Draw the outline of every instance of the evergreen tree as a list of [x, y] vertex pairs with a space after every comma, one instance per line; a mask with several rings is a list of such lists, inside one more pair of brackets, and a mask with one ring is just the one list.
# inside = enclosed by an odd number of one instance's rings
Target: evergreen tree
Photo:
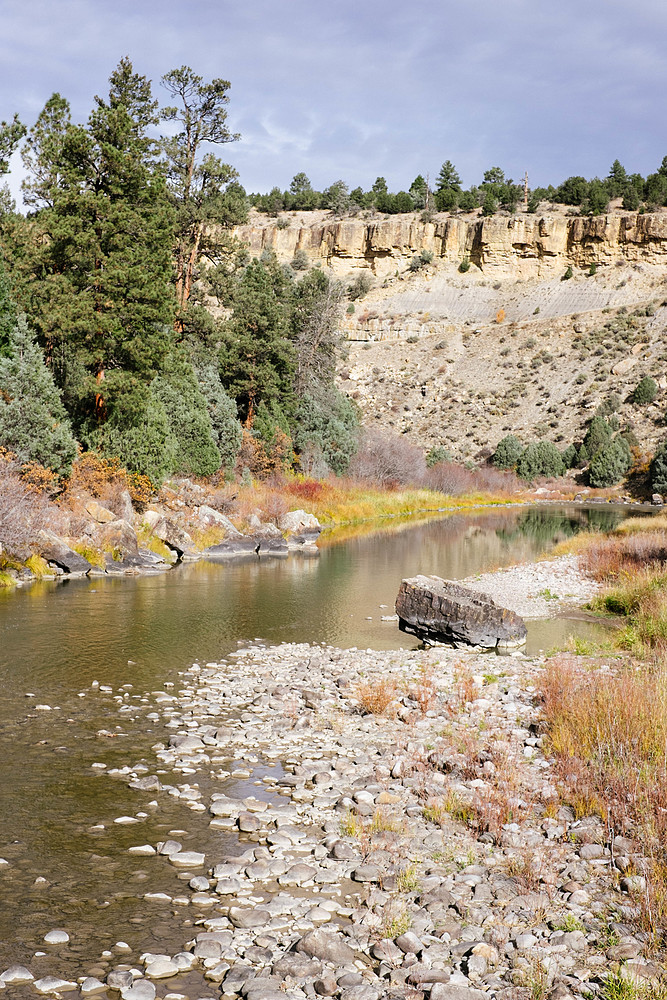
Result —
[[617, 158], [611, 166], [606, 182], [607, 189], [609, 198], [613, 199], [622, 196], [629, 184], [629, 179], [626, 170]]
[[576, 206], [582, 204], [586, 198], [588, 193], [588, 183], [583, 176], [572, 176], [564, 181], [556, 190], [554, 198], [558, 203]]
[[4, 121], [0, 122], [0, 175], [6, 174], [9, 170], [9, 161], [19, 143], [26, 133], [26, 128], [20, 121], [16, 113], [11, 122]]
[[[202, 146], [209, 144], [219, 145], [235, 141], [240, 137], [229, 132], [226, 124], [229, 82], [218, 78], [207, 83], [189, 67], [183, 66], [166, 74], [161, 80], [169, 94], [177, 103], [164, 109], [161, 116], [165, 120], [179, 123], [181, 129], [175, 136], [162, 140], [166, 157], [169, 187], [177, 207], [177, 243], [175, 257], [177, 306], [180, 314], [185, 311], [191, 295], [199, 260], [203, 255], [216, 262], [220, 255], [220, 243], [215, 230], [206, 223], [213, 222], [229, 226], [245, 220], [247, 209], [245, 193], [237, 182], [238, 174], [234, 169], [211, 154], [201, 157]], [[182, 317], [177, 326], [182, 331]]]
[[18, 315], [12, 297], [10, 280], [0, 258], [0, 356], [6, 356], [12, 354], [11, 338], [18, 319]]
[[[149, 168], [154, 145], [148, 130], [156, 121], [156, 106], [145, 78], [135, 74], [125, 58], [111, 75], [108, 101], [98, 98], [86, 126], [67, 126], [62, 142], [41, 140], [35, 162], [40, 172], [28, 181], [36, 198], [49, 202], [34, 218], [34, 239], [19, 284], [19, 293], [46, 349], [46, 354], [64, 394], [64, 400], [78, 430], [88, 436], [108, 418], [116, 425], [122, 412], [140, 418], [141, 409], [120, 402], [126, 390], [135, 401], [138, 397], [136, 382], [151, 383], [170, 347], [170, 328], [173, 311], [171, 284], [171, 247], [173, 219], [161, 176]], [[49, 166], [45, 150], [52, 149], [56, 160]], [[44, 177], [58, 177], [57, 185], [44, 182]]]
[[595, 415], [592, 419], [585, 436], [583, 443], [588, 457], [594, 457], [598, 450], [611, 441], [612, 435], [612, 431], [604, 417], [600, 415]]
[[446, 189], [457, 191], [461, 191], [461, 182], [459, 174], [451, 161], [447, 160], [442, 165], [436, 181], [435, 188], [436, 192], [440, 192]]
[[54, 93], [49, 99], [30, 132], [28, 139], [22, 151], [22, 162], [29, 176], [22, 182], [23, 197], [26, 204], [37, 208], [46, 207], [53, 208], [59, 189], [66, 181], [64, 175], [65, 165], [63, 149], [67, 133], [71, 126], [71, 116], [69, 103], [58, 93]]
[[619, 435], [612, 440], [602, 446], [592, 458], [589, 468], [589, 479], [590, 485], [596, 488], [605, 488], [617, 484], [629, 470], [632, 464], [632, 457], [629, 445], [623, 437]]
[[237, 416], [236, 404], [223, 389], [217, 367], [209, 362], [197, 371], [200, 389], [206, 401], [213, 439], [220, 457], [221, 466], [232, 468], [240, 449], [242, 440], [242, 428]]
[[338, 180], [323, 192], [322, 199], [323, 206], [331, 211], [337, 216], [343, 215], [349, 206], [350, 198], [348, 191], [348, 186], [343, 180]]
[[223, 342], [220, 352], [220, 374], [222, 385], [237, 403], [239, 414], [247, 427], [252, 428], [257, 407], [263, 399], [267, 404], [276, 403], [285, 411], [291, 412], [295, 363], [294, 347], [289, 340], [289, 314], [292, 290], [290, 282], [274, 257], [263, 260], [253, 260], [244, 271], [233, 292], [233, 313], [223, 328]]
[[221, 456], [215, 443], [206, 400], [198, 384], [193, 369], [184, 352], [176, 350], [167, 360], [162, 372], [151, 384], [151, 395], [163, 406], [169, 424], [170, 448], [173, 454], [173, 463], [170, 471], [183, 475], [207, 476], [216, 471], [221, 466]]
[[[330, 386], [329, 391], [318, 396], [304, 395], [299, 402], [294, 425], [294, 445], [303, 456], [314, 462], [320, 474], [325, 474], [328, 469], [338, 475], [343, 475], [347, 472], [351, 458], [357, 451], [359, 435], [359, 418], [353, 402], [336, 390], [334, 386]], [[322, 469], [322, 461], [326, 467]]]
[[36, 461], [58, 473], [66, 473], [76, 455], [76, 443], [57, 389], [51, 374], [45, 365], [43, 355], [28, 327], [24, 317], [20, 316], [10, 331], [4, 356], [0, 356], [0, 445], [15, 453], [20, 462]]
[[667, 493], [667, 441], [657, 450], [650, 467], [651, 483], [651, 487], [653, 491], [661, 494]]
[[657, 395], [658, 387], [654, 379], [649, 376], [644, 376], [637, 385], [631, 394], [631, 401], [636, 405], [645, 405], [654, 401]]
[[291, 203], [289, 207], [298, 210], [305, 211], [312, 210], [318, 207], [319, 200], [319, 196], [317, 192], [313, 190], [310, 180], [304, 172], [300, 172], [295, 175], [291, 181], [289, 191]]
[[561, 456], [557, 448], [552, 442], [542, 440], [528, 445], [522, 454], [517, 464], [516, 470], [519, 477], [528, 481], [542, 476], [555, 477], [562, 475], [565, 467]]
[[507, 434], [498, 444], [492, 459], [494, 465], [499, 468], [504, 469], [514, 468], [522, 454], [524, 449], [517, 437], [512, 434]]
[[497, 210], [497, 201], [490, 190], [487, 190], [484, 199], [482, 207], [482, 214], [486, 217], [490, 217], [494, 215]]
[[408, 192], [412, 200], [415, 209], [422, 209], [426, 207], [428, 196], [428, 188], [424, 177], [420, 174], [415, 178], [410, 187]]

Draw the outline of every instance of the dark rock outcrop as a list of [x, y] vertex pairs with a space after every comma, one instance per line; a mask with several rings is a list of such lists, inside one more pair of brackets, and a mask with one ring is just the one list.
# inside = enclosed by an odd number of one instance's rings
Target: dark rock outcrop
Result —
[[396, 611], [399, 617], [399, 628], [423, 640], [433, 642], [463, 643], [486, 648], [513, 648], [522, 645], [526, 639], [526, 626], [519, 615], [496, 604], [491, 597], [434, 576], [419, 576], [402, 581], [396, 601]]
[[38, 537], [38, 544], [39, 554], [48, 562], [56, 565], [68, 573], [75, 575], [85, 575], [93, 569], [92, 564], [82, 556], [73, 550], [60, 538], [50, 531], [40, 530]]

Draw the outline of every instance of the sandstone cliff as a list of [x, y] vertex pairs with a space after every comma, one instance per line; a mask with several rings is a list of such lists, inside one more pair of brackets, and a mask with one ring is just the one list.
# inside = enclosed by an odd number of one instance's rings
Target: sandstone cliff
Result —
[[237, 228], [236, 235], [248, 245], [252, 254], [259, 256], [264, 249], [273, 249], [280, 260], [290, 261], [298, 250], [303, 250], [313, 263], [325, 263], [336, 275], [345, 276], [360, 268], [368, 268], [378, 277], [388, 276], [405, 266], [412, 256], [422, 250], [430, 251], [436, 259], [457, 265], [466, 257], [485, 273], [510, 272], [519, 278], [547, 278], [570, 266], [580, 268], [601, 265], [620, 259], [627, 262], [662, 263], [667, 262], [667, 215], [612, 214], [598, 217], [526, 216], [479, 218], [471, 220], [447, 218], [424, 223], [414, 216], [396, 216], [376, 221], [356, 219], [327, 221], [316, 215], [310, 220], [307, 213], [295, 213], [285, 228], [272, 220], [270, 224], [253, 223]]

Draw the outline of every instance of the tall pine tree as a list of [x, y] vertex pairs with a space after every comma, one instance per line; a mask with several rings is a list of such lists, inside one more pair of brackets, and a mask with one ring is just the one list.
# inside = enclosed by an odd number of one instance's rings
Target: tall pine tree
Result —
[[45, 205], [35, 216], [31, 258], [23, 282], [23, 300], [45, 346], [46, 353], [78, 429], [91, 445], [108, 422], [118, 431], [139, 424], [149, 398], [148, 388], [170, 350], [173, 297], [171, 286], [171, 249], [173, 218], [161, 172], [153, 167], [154, 144], [148, 132], [159, 118], [148, 80], [134, 72], [129, 59], [123, 59], [111, 76], [108, 99], [97, 98], [86, 127], [70, 125], [66, 107], [53, 95], [30, 138], [29, 151], [33, 165], [27, 188], [37, 204]]

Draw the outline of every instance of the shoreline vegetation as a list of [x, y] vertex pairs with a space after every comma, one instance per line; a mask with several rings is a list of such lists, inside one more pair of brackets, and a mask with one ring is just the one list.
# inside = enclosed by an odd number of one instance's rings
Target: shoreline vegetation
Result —
[[[514, 477], [492, 470], [490, 489], [487, 474], [454, 467], [465, 474], [447, 491], [395, 482], [380, 483], [333, 476], [322, 479], [284, 472], [258, 479], [243, 475], [230, 482], [216, 478], [167, 480], [157, 489], [148, 478], [125, 470], [118, 461], [90, 453], [79, 455], [67, 479], [34, 462], [21, 463], [7, 451], [0, 453], [0, 588], [52, 575], [57, 564], [66, 570], [49, 549], [56, 537], [99, 572], [156, 571], [184, 558], [199, 558], [205, 549], [240, 535], [286, 537], [288, 530], [282, 527], [283, 517], [297, 509], [316, 519], [324, 531], [320, 544], [328, 545], [344, 528], [357, 535], [373, 522], [386, 518], [421, 519], [480, 508], [542, 502], [572, 502], [573, 498], [604, 502], [618, 498], [606, 490], [578, 492], [567, 481], [553, 481], [536, 488], [517, 488]], [[186, 541], [174, 544], [158, 527], [165, 519]], [[138, 549], [154, 557], [154, 562], [126, 559]], [[45, 528], [50, 538], [45, 546]]]

